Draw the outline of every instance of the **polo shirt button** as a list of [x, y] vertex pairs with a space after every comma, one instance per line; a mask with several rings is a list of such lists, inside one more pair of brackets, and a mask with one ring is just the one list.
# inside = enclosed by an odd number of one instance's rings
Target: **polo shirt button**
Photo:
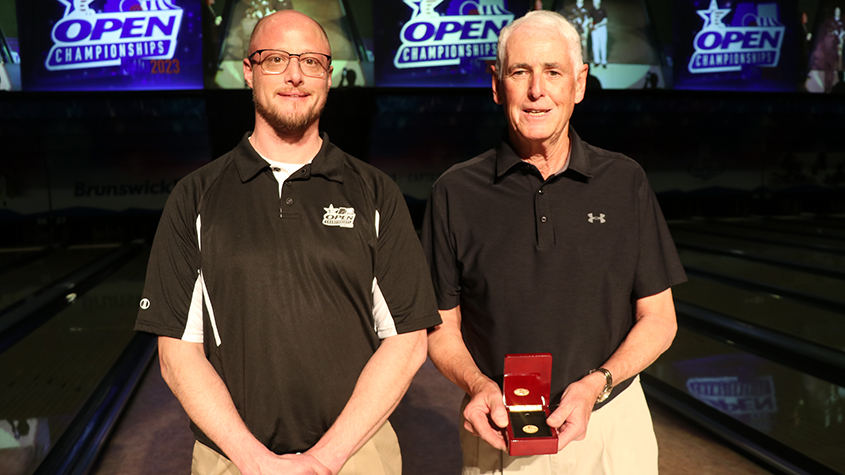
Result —
[[538, 193], [542, 195], [543, 193], [544, 195], [544, 189], [540, 189], [539, 188]]
[[541, 218], [541, 222], [544, 223], [548, 222], [547, 221], [547, 217], [546, 216], [542, 216]]
[[272, 170], [275, 172], [279, 172], [282, 170], [278, 167], [274, 167]]
[[292, 198], [287, 198], [285, 201], [286, 204], [288, 205], [292, 205], [294, 201]]
[[292, 186], [292, 183], [288, 181], [286, 181], [284, 182], [285, 186]]

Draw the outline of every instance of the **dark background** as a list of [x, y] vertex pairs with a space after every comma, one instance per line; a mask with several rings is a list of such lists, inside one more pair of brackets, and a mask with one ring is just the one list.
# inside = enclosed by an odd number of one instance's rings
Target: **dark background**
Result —
[[[647, 90], [639, 91], [589, 91], [584, 102], [576, 107], [572, 124], [584, 140], [601, 147], [625, 153], [640, 162], [647, 171], [668, 218], [762, 214], [829, 213], [845, 212], [845, 139], [845, 96], [790, 93], [693, 92]], [[0, 173], [6, 185], [0, 209], [1, 246], [107, 239], [123, 239], [148, 235], [155, 226], [166, 195], [142, 206], [108, 211], [99, 207], [82, 208], [60, 199], [62, 178], [70, 173], [120, 177], [141, 173], [174, 180], [231, 149], [254, 123], [250, 90], [209, 90], [177, 92], [89, 93], [72, 94], [21, 92], [0, 94]], [[351, 88], [332, 90], [321, 125], [337, 145], [356, 156], [384, 168], [403, 171], [407, 176], [392, 175], [407, 186], [407, 177], [419, 176], [422, 185], [406, 195], [416, 218], [424, 205], [424, 189], [451, 164], [467, 159], [495, 145], [504, 130], [504, 117], [486, 89], [387, 89]], [[43, 203], [37, 212], [15, 212], [15, 201], [27, 197]]]

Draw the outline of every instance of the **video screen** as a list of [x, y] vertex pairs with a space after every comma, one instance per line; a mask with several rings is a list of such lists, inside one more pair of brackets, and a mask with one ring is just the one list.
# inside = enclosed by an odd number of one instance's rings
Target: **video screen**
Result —
[[202, 87], [202, 72], [201, 3], [195, 0], [17, 0], [17, 13], [23, 90], [44, 91], [197, 89]]
[[495, 61], [498, 35], [502, 28], [526, 13], [529, 2], [509, 0], [384, 0], [373, 10], [375, 61], [375, 82], [377, 87], [490, 87], [490, 76], [487, 72], [488, 64]]
[[673, 13], [674, 43], [674, 87], [678, 89], [794, 92], [799, 90], [800, 74], [803, 69], [801, 54], [801, 19], [796, 0], [733, 1], [727, 0], [676, 0]]
[[249, 54], [247, 50], [250, 36], [258, 21], [269, 14], [282, 10], [292, 9], [302, 12], [321, 24], [328, 35], [332, 50], [332, 87], [372, 86], [372, 70], [365, 58], [366, 53], [356, 29], [350, 18], [342, 0], [307, 1], [303, 0], [219, 0], [208, 7], [213, 18], [207, 30], [206, 54], [210, 56], [210, 67], [206, 69], [206, 88], [242, 89], [246, 87], [243, 75], [243, 59]]
[[20, 55], [18, 41], [17, 16], [14, 2], [0, 2], [0, 91], [21, 91], [20, 64]]
[[606, 89], [664, 89], [670, 87], [671, 81], [661, 60], [656, 36], [644, 2], [628, 0], [562, 0], [557, 2], [556, 11], [565, 17], [576, 29], [581, 37], [582, 60], [590, 65], [588, 87]]
[[309, 15], [325, 28], [332, 46], [332, 87], [490, 87], [489, 66], [495, 59], [498, 35], [503, 27], [540, 4], [565, 16], [581, 35], [582, 58], [590, 65], [588, 87], [595, 89], [660, 89], [830, 93], [845, 89], [843, 58], [845, 0], [546, 0], [542, 2], [524, 0], [262, 0], [0, 0], [0, 91], [91, 91], [246, 88], [241, 67], [251, 33], [259, 19], [279, 10], [294, 9]]
[[812, 3], [819, 3], [818, 9], [814, 12], [811, 7], [802, 11], [802, 44], [806, 67], [803, 86], [806, 91], [816, 93], [845, 93], [845, 77], [843, 77], [843, 44], [845, 44], [845, 24], [843, 20], [843, 10], [845, 10], [845, 0], [831, 0]]

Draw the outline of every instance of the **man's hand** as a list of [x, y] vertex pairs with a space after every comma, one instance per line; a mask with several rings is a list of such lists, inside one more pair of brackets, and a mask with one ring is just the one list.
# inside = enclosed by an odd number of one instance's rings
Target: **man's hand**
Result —
[[268, 455], [251, 460], [249, 466], [244, 468], [238, 467], [243, 475], [273, 475], [277, 474], [294, 475], [336, 475], [314, 457], [306, 452], [301, 454], [290, 454], [278, 455], [270, 453]]
[[495, 382], [489, 380], [480, 389], [471, 395], [471, 399], [463, 411], [465, 421], [464, 426], [469, 432], [479, 437], [496, 449], [506, 451], [507, 447], [501, 429], [507, 427], [509, 418], [503, 402], [502, 394]]
[[[594, 375], [599, 373], [595, 373], [569, 385], [563, 393], [559, 407], [546, 419], [549, 426], [557, 428], [558, 432], [558, 452], [574, 440], [583, 440], [586, 435], [587, 426], [594, 406], [601, 389], [596, 390]], [[605, 379], [602, 374], [602, 381]], [[603, 388], [603, 384], [598, 388]]]

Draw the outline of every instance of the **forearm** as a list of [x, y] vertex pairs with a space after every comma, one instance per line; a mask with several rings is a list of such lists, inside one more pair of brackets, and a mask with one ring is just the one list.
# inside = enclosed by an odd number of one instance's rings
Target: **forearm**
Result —
[[159, 337], [159, 354], [162, 376], [192, 421], [243, 471], [258, 457], [272, 455], [270, 451], [253, 436], [241, 418], [224, 383], [205, 356], [201, 344], [188, 342], [166, 337]]
[[388, 418], [407, 390], [415, 374], [425, 360], [426, 350], [426, 337], [425, 330], [391, 336], [382, 341], [379, 347], [366, 365], [359, 377], [353, 393], [341, 414], [319, 442], [307, 452], [315, 457], [333, 473], [337, 473], [349, 457], [369, 440]]
[[502, 394], [499, 385], [480, 371], [462, 339], [460, 306], [440, 312], [442, 323], [429, 334], [429, 356], [442, 374], [465, 391], [471, 398], [464, 409], [463, 414], [465, 420], [464, 427], [474, 434], [480, 437], [493, 447], [502, 450], [508, 450], [499, 428], [507, 427], [508, 418], [502, 399]]
[[[677, 322], [670, 288], [660, 293], [638, 300], [636, 311], [636, 322], [632, 329], [621, 345], [602, 366], [611, 373], [615, 383], [624, 381], [640, 373], [650, 365], [664, 352], [669, 348], [677, 331]], [[601, 373], [594, 373], [589, 376], [600, 388], [604, 386], [605, 378]]]
[[[671, 344], [677, 328], [671, 290], [667, 290], [663, 292], [637, 301], [636, 310], [636, 323], [623, 342], [611, 356], [601, 366], [610, 371], [614, 384], [629, 379], [642, 371], [657, 359]], [[549, 424], [560, 429], [559, 450], [566, 446], [571, 440], [581, 440], [586, 432], [586, 428], [596, 401], [606, 383], [606, 376], [601, 372], [594, 372], [569, 385], [564, 392], [559, 406], [548, 420]]]
[[461, 323], [460, 306], [449, 310], [440, 310], [442, 323], [436, 327], [428, 334], [428, 354], [433, 363], [444, 376], [462, 389], [468, 394], [473, 395], [481, 390], [483, 386], [495, 383], [484, 375], [478, 367], [468, 350], [463, 340], [460, 328]]

